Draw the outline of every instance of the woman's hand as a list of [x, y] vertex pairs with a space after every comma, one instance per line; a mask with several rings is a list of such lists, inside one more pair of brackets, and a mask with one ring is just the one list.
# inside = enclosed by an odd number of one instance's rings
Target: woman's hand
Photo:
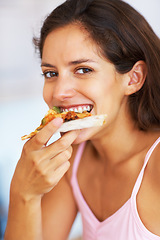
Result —
[[67, 133], [57, 141], [47, 146], [46, 145], [49, 140], [53, 134], [62, 124], [62, 119], [56, 118], [48, 124], [34, 137], [24, 144], [21, 157], [17, 165], [12, 181], [11, 186], [11, 190], [14, 194], [18, 194], [24, 201], [28, 201], [36, 198], [41, 197], [46, 193], [53, 189], [67, 171], [70, 165], [69, 160], [72, 153], [72, 149], [71, 145], [74, 141], [78, 135], [79, 131], [72, 131]]

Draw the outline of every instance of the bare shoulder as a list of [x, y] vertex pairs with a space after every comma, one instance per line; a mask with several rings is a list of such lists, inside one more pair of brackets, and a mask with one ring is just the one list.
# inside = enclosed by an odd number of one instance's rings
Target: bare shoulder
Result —
[[158, 143], [151, 155], [145, 172], [146, 173], [139, 193], [137, 199], [138, 211], [143, 223], [148, 230], [157, 235], [160, 236], [160, 231], [159, 227], [160, 223], [160, 187], [159, 189], [160, 183], [160, 143]]
[[158, 188], [159, 188], [160, 180], [160, 140], [153, 152], [151, 156], [152, 160], [150, 162], [151, 171], [154, 181]]

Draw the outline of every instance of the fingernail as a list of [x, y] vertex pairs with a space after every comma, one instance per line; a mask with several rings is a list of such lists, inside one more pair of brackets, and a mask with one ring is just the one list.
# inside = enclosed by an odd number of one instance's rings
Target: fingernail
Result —
[[63, 119], [61, 118], [54, 118], [56, 119], [52, 120], [53, 125], [57, 127], [60, 127], [62, 125], [63, 121]]

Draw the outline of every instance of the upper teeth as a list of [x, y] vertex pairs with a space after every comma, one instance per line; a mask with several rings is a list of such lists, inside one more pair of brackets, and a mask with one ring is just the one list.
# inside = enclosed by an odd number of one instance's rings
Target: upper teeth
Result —
[[64, 112], [73, 111], [79, 113], [81, 113], [85, 111], [90, 111], [91, 110], [91, 106], [87, 105], [89, 106], [81, 106], [73, 108], [65, 108], [67, 109], [63, 108], [61, 109], [63, 113]]

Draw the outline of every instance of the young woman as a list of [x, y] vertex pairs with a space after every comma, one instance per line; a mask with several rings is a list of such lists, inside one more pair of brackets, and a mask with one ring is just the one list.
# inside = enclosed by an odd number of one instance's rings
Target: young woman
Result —
[[108, 114], [107, 120], [104, 126], [68, 132], [55, 142], [46, 147], [49, 139], [62, 123], [61, 119], [54, 120], [47, 125], [34, 137], [25, 143], [21, 157], [18, 163], [11, 183], [9, 212], [5, 240], [62, 240], [66, 239], [78, 211], [81, 213], [83, 224], [83, 239], [88, 240], [96, 239], [121, 240], [160, 240], [160, 143], [160, 41], [144, 18], [130, 6], [121, 0], [68, 0], [53, 11], [46, 19], [41, 30], [40, 39], [34, 40], [40, 51], [42, 69], [44, 76], [44, 99], [50, 108], [57, 106], [67, 110], [88, 107], [93, 115], [100, 114]]

